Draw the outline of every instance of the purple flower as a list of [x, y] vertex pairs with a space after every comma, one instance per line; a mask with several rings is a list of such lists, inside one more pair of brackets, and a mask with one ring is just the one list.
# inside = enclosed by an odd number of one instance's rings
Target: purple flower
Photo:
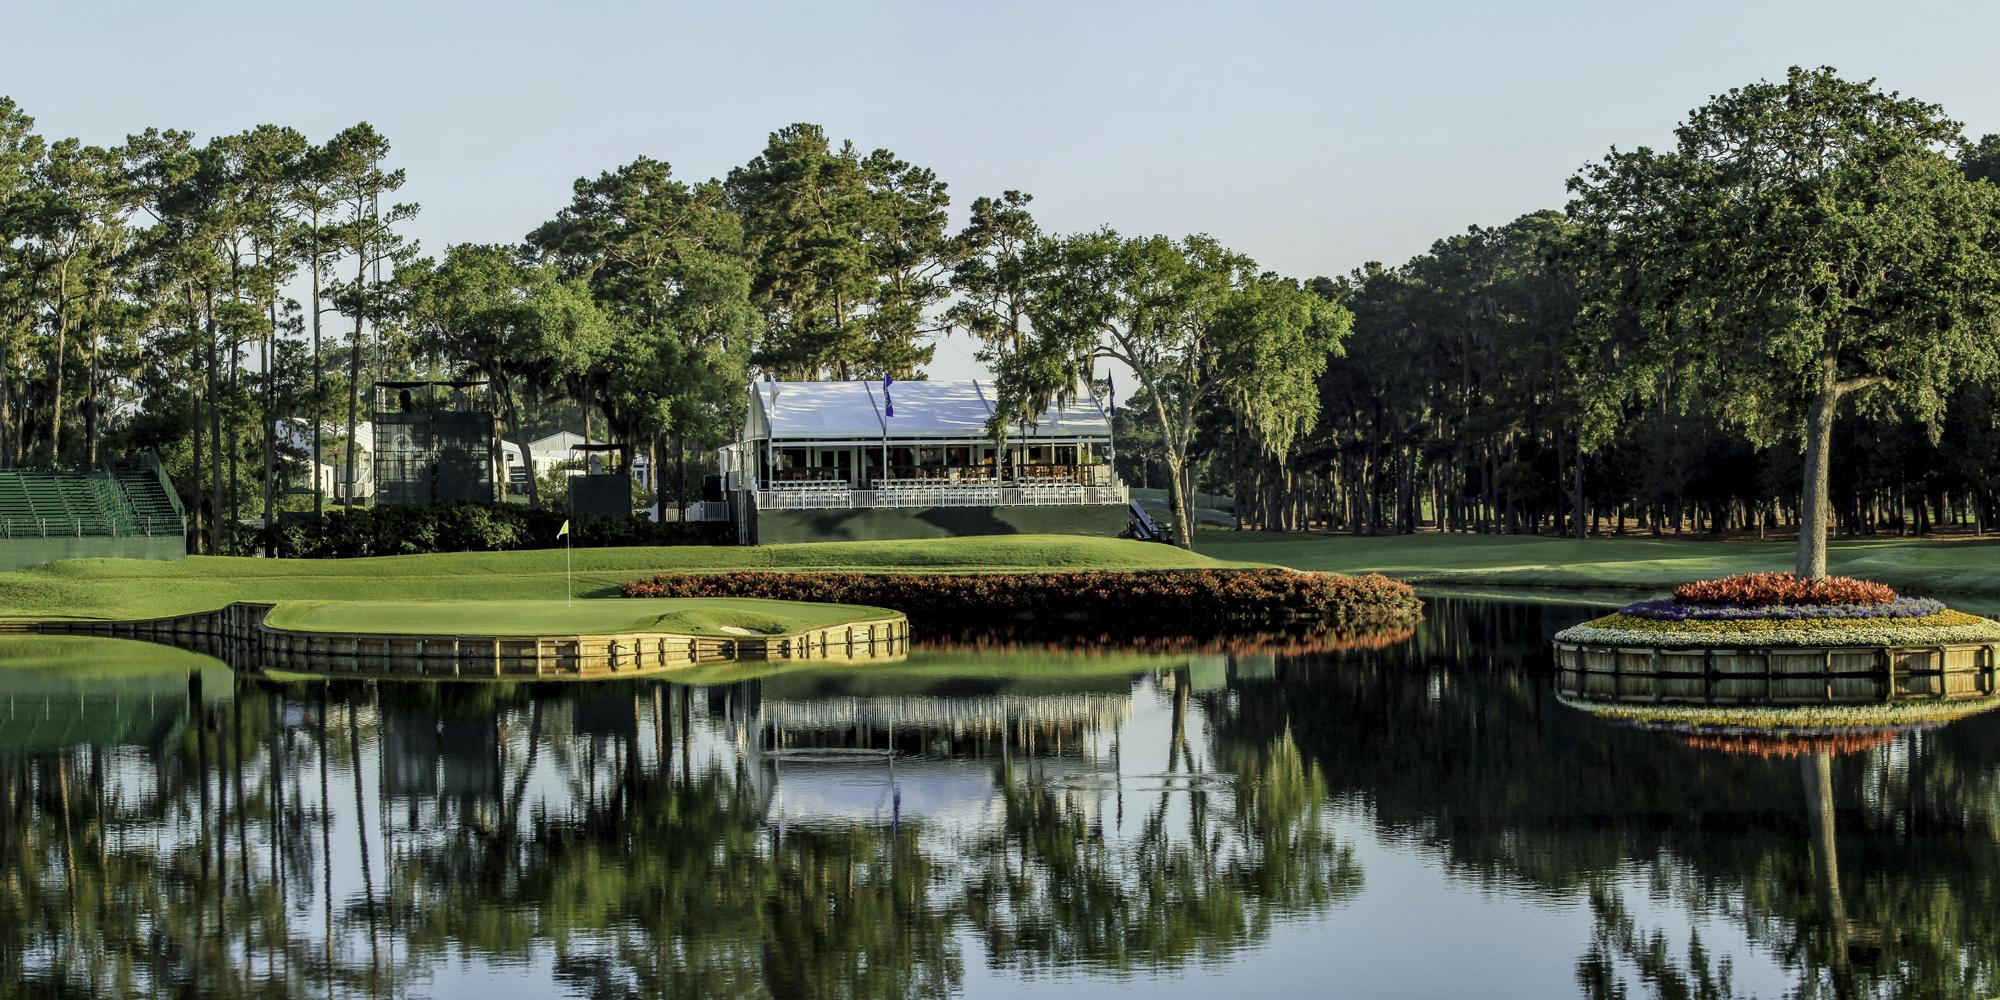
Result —
[[1640, 601], [1621, 608], [1619, 613], [1627, 616], [1666, 621], [1707, 620], [1774, 620], [1916, 618], [1925, 617], [1945, 610], [1945, 604], [1934, 599], [1900, 597], [1888, 604], [1870, 604], [1774, 605], [1751, 607], [1728, 605], [1689, 605], [1670, 599]]

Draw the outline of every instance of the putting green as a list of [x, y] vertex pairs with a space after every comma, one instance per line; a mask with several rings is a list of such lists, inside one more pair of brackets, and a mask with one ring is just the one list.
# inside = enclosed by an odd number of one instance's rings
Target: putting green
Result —
[[587, 600], [401, 601], [289, 601], [278, 603], [264, 622], [270, 628], [304, 632], [508, 636], [557, 636], [653, 633], [705, 636], [786, 635], [810, 629], [901, 617], [890, 610], [860, 606], [741, 598], [617, 599]]

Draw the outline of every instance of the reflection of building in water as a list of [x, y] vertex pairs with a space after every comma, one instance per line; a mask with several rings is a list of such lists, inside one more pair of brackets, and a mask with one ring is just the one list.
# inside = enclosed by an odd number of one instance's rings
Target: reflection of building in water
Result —
[[872, 820], [893, 823], [914, 817], [977, 822], [1001, 808], [1002, 794], [996, 774], [1002, 764], [1034, 766], [1048, 782], [1116, 771], [1115, 740], [1132, 707], [1129, 692], [1056, 694], [944, 696], [924, 695], [826, 697], [802, 700], [764, 699], [754, 716], [756, 756], [768, 767], [770, 809], [777, 820], [811, 822]]
[[600, 742], [598, 748], [602, 750], [606, 743], [623, 743], [637, 737], [640, 721], [638, 703], [633, 692], [622, 686], [586, 687], [567, 699], [572, 707], [572, 727], [576, 735]]
[[417, 827], [419, 804], [432, 803], [459, 816], [473, 816], [494, 800], [500, 789], [498, 718], [493, 714], [456, 715], [420, 708], [384, 712], [381, 737], [385, 758], [382, 779], [386, 798], [404, 804], [408, 826]]
[[825, 698], [801, 701], [769, 700], [761, 705], [761, 745], [775, 749], [830, 746], [890, 750], [910, 755], [992, 757], [1008, 753], [1038, 756], [1079, 755], [1092, 737], [1114, 728], [1130, 714], [1130, 694], [1090, 693], [953, 697], [917, 695]]

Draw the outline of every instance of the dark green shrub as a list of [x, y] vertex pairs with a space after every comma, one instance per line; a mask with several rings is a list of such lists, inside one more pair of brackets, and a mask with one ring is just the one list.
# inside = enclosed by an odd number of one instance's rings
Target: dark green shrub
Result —
[[643, 517], [597, 517], [585, 515], [570, 519], [562, 511], [532, 510], [516, 505], [464, 501], [426, 505], [395, 505], [329, 509], [321, 521], [288, 520], [261, 531], [258, 542], [274, 546], [279, 556], [297, 558], [335, 558], [451, 552], [503, 551], [560, 547], [563, 543], [558, 534], [565, 519], [572, 520], [571, 543], [578, 547], [697, 544], [726, 544], [734, 539], [727, 523], [655, 523]]
[[1413, 621], [1423, 605], [1409, 585], [1377, 575], [1351, 576], [1272, 570], [1064, 571], [976, 573], [739, 572], [707, 574], [671, 573], [625, 583], [621, 592], [627, 597], [748, 597], [867, 605], [898, 610], [926, 631], [986, 629], [1016, 621], [1084, 627], [1107, 633], [1185, 635], [1214, 630], [1279, 628], [1302, 624], [1369, 625]]

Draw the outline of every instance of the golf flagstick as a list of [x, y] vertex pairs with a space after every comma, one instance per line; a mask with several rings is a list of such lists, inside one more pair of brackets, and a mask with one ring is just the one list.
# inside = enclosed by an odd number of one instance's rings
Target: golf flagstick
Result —
[[557, 535], [565, 540], [565, 569], [566, 605], [573, 604], [572, 553], [573, 541], [571, 537], [570, 522], [566, 518]]

